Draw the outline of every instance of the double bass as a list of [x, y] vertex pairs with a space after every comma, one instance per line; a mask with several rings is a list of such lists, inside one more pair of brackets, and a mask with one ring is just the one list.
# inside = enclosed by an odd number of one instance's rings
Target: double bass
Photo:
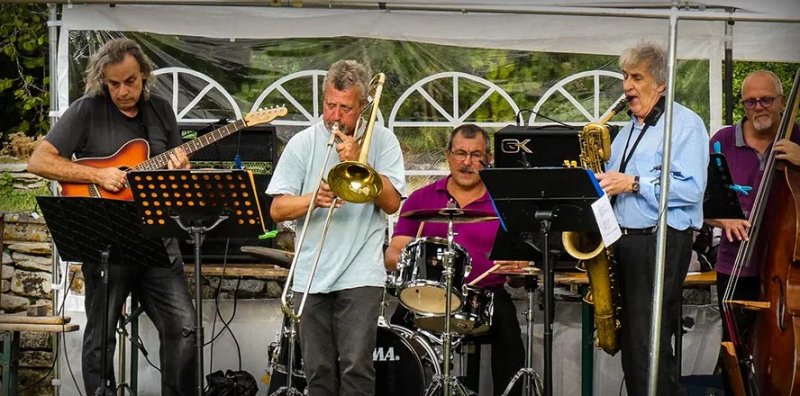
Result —
[[[731, 334], [743, 369], [744, 386], [749, 395], [800, 395], [800, 170], [775, 158], [774, 152], [770, 152], [750, 216], [749, 239], [741, 243], [734, 266], [734, 271], [755, 259], [762, 263], [760, 295], [757, 315], [752, 342], [752, 350], [735, 334]], [[786, 107], [774, 142], [791, 137], [797, 115], [800, 86], [800, 68], [796, 73], [791, 93], [786, 99]], [[722, 314], [728, 317], [729, 313], [725, 307]], [[726, 301], [722, 306], [729, 307]]]

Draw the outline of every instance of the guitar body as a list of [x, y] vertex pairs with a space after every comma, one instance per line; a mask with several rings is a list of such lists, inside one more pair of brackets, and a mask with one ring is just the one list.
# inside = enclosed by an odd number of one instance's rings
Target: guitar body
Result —
[[[73, 162], [97, 168], [115, 167], [127, 172], [135, 170], [155, 170], [167, 168], [170, 154], [176, 149], [169, 150], [150, 158], [150, 146], [145, 139], [133, 139], [125, 144], [113, 154], [107, 157], [101, 157], [81, 158]], [[178, 146], [189, 156], [196, 151], [232, 134], [245, 127], [268, 122], [279, 116], [287, 115], [287, 107], [277, 107], [270, 109], [248, 113], [243, 120], [238, 120], [215, 130], [199, 138]], [[126, 186], [117, 193], [105, 190], [94, 184], [61, 182], [61, 196], [90, 197], [132, 201], [133, 197], [130, 188]]]
[[[130, 170], [148, 159], [150, 150], [147, 142], [143, 139], [133, 139], [125, 144], [112, 155], [105, 157], [91, 157], [83, 158], [73, 161], [76, 163], [97, 168], [115, 167], [125, 171]], [[120, 200], [132, 200], [133, 198], [130, 188], [126, 187], [117, 192], [106, 191], [95, 184], [61, 182], [61, 196], [106, 198]]]

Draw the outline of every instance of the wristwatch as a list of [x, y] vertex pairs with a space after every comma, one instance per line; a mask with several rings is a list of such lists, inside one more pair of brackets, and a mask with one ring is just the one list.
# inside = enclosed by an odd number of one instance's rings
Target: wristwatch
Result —
[[639, 176], [635, 176], [634, 181], [631, 186], [633, 195], [634, 194], [638, 194], [640, 191], [640, 189]]

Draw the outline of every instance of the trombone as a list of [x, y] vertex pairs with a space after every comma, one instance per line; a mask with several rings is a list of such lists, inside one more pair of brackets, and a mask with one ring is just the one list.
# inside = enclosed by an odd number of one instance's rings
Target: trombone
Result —
[[[357, 161], [345, 161], [333, 167], [328, 174], [327, 182], [336, 197], [329, 208], [323, 228], [320, 242], [315, 252], [314, 261], [297, 312], [292, 308], [289, 296], [291, 292], [294, 274], [302, 246], [305, 241], [306, 233], [327, 165], [336, 137], [335, 133], [340, 127], [338, 121], [332, 125], [331, 136], [327, 144], [326, 156], [311, 200], [307, 209], [302, 231], [295, 247], [295, 253], [281, 297], [281, 310], [294, 321], [299, 321], [318, 265], [324, 243], [331, 221], [333, 212], [339, 200], [355, 203], [373, 202], [381, 193], [383, 184], [380, 176], [367, 162], [371, 140], [385, 78], [384, 73], [378, 73], [372, 80], [370, 85], [375, 87], [367, 126], [363, 134], [359, 157]], [[355, 130], [359, 129], [361, 120], [360, 118]]]

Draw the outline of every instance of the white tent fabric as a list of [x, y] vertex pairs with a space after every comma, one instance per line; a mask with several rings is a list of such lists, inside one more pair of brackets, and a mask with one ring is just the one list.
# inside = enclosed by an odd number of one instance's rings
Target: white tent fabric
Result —
[[[668, 11], [648, 8], [665, 2], [641, 2], [636, 4], [601, 1], [562, 1], [560, 6], [551, 6], [552, 2], [515, 0], [492, 3], [491, 8], [501, 12], [483, 12], [490, 7], [477, 1], [453, 1], [445, 0], [424, 4], [402, 0], [387, 2], [388, 10], [353, 8], [307, 8], [228, 6], [222, 0], [214, 6], [179, 5], [138, 5], [123, 1], [113, 7], [95, 4], [71, 5], [64, 8], [58, 55], [58, 115], [68, 106], [68, 35], [70, 30], [128, 31], [221, 38], [291, 38], [346, 36], [413, 41], [446, 45], [568, 53], [617, 54], [639, 40], [665, 41], [668, 34]], [[678, 29], [677, 56], [682, 59], [709, 59], [710, 127], [715, 131], [722, 123], [722, 69], [726, 40], [732, 39], [734, 58], [740, 60], [800, 62], [800, 45], [796, 39], [800, 34], [800, 2], [789, 0], [772, 0], [760, 2], [721, 1], [703, 6], [723, 6], [737, 8], [736, 12], [728, 14], [717, 11], [680, 11]], [[479, 10], [474, 12], [395, 10], [391, 7], [408, 7]], [[726, 16], [746, 19], [735, 23], [732, 37], [725, 37], [725, 20], [719, 19]], [[375, 8], [377, 3], [370, 1], [352, 1], [348, 5]], [[331, 1], [330, 6], [344, 7], [342, 2]], [[598, 13], [619, 14], [624, 16], [597, 16]], [[596, 15], [576, 15], [580, 11]], [[552, 15], [557, 12], [570, 13], [566, 15]], [[698, 20], [705, 15], [712, 20]], [[756, 22], [757, 17], [768, 22]]]
[[[562, 0], [558, 2], [530, 0], [507, 0], [488, 3], [475, 0], [438, 0], [428, 3], [403, 0], [381, 2], [387, 9], [378, 9], [378, 2], [361, 0], [342, 2], [331, 0], [311, 7], [297, 8], [261, 6], [234, 6], [222, 0], [205, 5], [144, 5], [122, 0], [113, 7], [95, 4], [71, 4], [63, 9], [58, 54], [58, 110], [63, 111], [68, 104], [69, 31], [125, 31], [235, 39], [265, 39], [346, 36], [412, 41], [446, 45], [553, 52], [615, 55], [640, 40], [667, 42], [669, 9], [659, 8], [670, 3], [661, 1], [615, 2], [592, 0]], [[800, 37], [800, 3], [796, 0], [767, 0], [758, 2], [737, 0], [711, 2], [679, 1], [677, 55], [681, 59], [709, 59], [710, 130], [716, 130], [722, 118], [722, 65], [726, 44], [732, 44], [734, 59], [763, 61], [800, 62], [797, 37]], [[725, 36], [726, 19], [736, 20], [732, 36]], [[619, 386], [595, 382], [604, 392]], [[708, 367], [694, 367], [692, 371], [708, 372]], [[313, 2], [292, 1], [292, 4], [314, 5]], [[736, 8], [736, 13], [725, 13], [724, 7]], [[158, 0], [141, 0], [146, 3], [158, 3]]]

